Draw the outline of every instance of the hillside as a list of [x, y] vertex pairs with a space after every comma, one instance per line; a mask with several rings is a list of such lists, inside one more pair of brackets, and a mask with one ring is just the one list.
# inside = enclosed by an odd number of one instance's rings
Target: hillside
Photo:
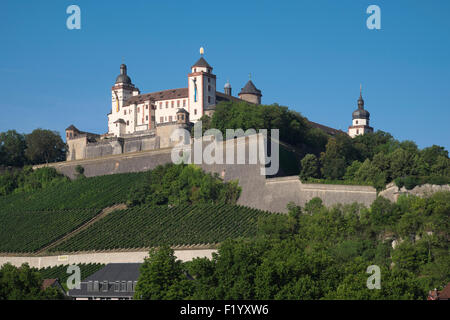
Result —
[[[30, 192], [18, 192], [0, 197], [0, 223], [3, 229], [0, 235], [0, 253], [22, 253], [69, 252], [85, 250], [97, 250], [152, 247], [163, 244], [178, 245], [215, 244], [229, 238], [248, 237], [256, 234], [258, 218], [270, 215], [270, 213], [226, 203], [217, 198], [220, 194], [220, 180], [209, 175], [204, 175], [201, 170], [188, 167], [165, 166], [148, 172], [107, 175], [89, 178], [81, 178], [71, 181], [62, 181], [50, 186]], [[180, 180], [184, 178], [208, 183], [197, 189], [188, 185], [184, 189], [200, 190], [201, 198], [194, 193], [190, 196], [177, 197], [175, 204], [154, 205], [152, 195], [162, 201], [166, 199], [152, 186], [165, 184], [172, 185], [174, 176], [181, 188]], [[123, 210], [131, 198], [136, 206]], [[217, 190], [212, 197], [203, 191]], [[138, 194], [146, 196], [136, 200]], [[197, 198], [196, 204], [190, 202]]]

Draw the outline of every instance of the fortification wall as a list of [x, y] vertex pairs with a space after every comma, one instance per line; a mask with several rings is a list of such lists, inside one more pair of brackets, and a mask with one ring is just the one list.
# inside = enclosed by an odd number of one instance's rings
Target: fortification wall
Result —
[[[80, 253], [56, 256], [44, 256], [40, 257], [34, 256], [4, 256], [0, 257], [0, 266], [6, 263], [10, 263], [15, 266], [19, 267], [24, 263], [28, 263], [30, 267], [43, 268], [61, 265], [88, 263], [101, 263], [105, 264], [112, 263], [138, 263], [143, 262], [148, 255], [149, 251], [141, 251], [107, 252], [85, 253]], [[174, 250], [174, 253], [177, 258], [182, 261], [189, 261], [197, 257], [201, 258], [203, 257], [212, 258], [212, 253], [218, 251], [214, 249], [191, 249], [189, 250]]]
[[[326, 206], [330, 206], [339, 203], [347, 203], [358, 202], [369, 206], [376, 197], [376, 191], [373, 187], [359, 186], [312, 184], [302, 184], [297, 176], [267, 179], [261, 172], [264, 166], [257, 164], [250, 164], [199, 164], [204, 171], [219, 174], [225, 181], [238, 180], [242, 190], [238, 204], [272, 212], [287, 212], [286, 206], [290, 202], [300, 205], [304, 205], [308, 201], [314, 197], [320, 197]], [[71, 178], [75, 177], [75, 167], [79, 165], [83, 166], [87, 177], [119, 173], [146, 171], [154, 168], [159, 165], [171, 162], [171, 148], [108, 156], [100, 158], [63, 162], [48, 165], [55, 167], [60, 172]], [[245, 151], [248, 155], [248, 139], [239, 138], [234, 140], [235, 158], [236, 163], [238, 146], [245, 145]], [[224, 144], [224, 155], [230, 146]]]
[[380, 192], [379, 195], [384, 197], [388, 199], [393, 202], [396, 202], [401, 194], [420, 196], [420, 197], [424, 196], [428, 196], [436, 192], [445, 191], [450, 191], [450, 185], [436, 185], [426, 184], [414, 187], [412, 190], [408, 190], [404, 187], [400, 188], [397, 187], [394, 182], [392, 182], [386, 186], [386, 189]]

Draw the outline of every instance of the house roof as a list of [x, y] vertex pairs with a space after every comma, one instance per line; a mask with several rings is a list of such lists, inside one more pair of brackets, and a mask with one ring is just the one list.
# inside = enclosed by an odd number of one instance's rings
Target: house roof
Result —
[[314, 128], [316, 128], [320, 129], [324, 131], [328, 134], [333, 135], [340, 133], [345, 133], [341, 130], [336, 129], [317, 123], [313, 122], [308, 120], [309, 124]]
[[209, 68], [213, 69], [212, 68], [203, 57], [199, 57], [201, 58], [190, 68], [197, 67], [205, 67]]
[[72, 123], [70, 126], [65, 129], [66, 130], [72, 130], [80, 132], [80, 130], [78, 130]]
[[154, 101], [166, 100], [182, 98], [188, 98], [188, 88], [179, 88], [177, 89], [172, 89], [155, 92], [149, 93], [133, 96], [126, 100], [124, 106], [135, 104], [139, 104], [149, 100]]
[[438, 295], [438, 298], [444, 300], [450, 299], [450, 282], [443, 288], [444, 289], [440, 291]]
[[44, 290], [52, 286], [58, 282], [58, 279], [56, 278], [52, 279], [44, 279], [42, 283], [42, 289]]
[[121, 118], [120, 118], [113, 123], [121, 123], [126, 124], [126, 122]]
[[189, 115], [189, 112], [183, 108], [179, 108], [177, 111], [177, 113], [184, 113], [188, 115]]
[[253, 94], [257, 95], [262, 96], [261, 91], [258, 89], [256, 87], [252, 81], [250, 79], [243, 88], [242, 88], [240, 93], [238, 94]]
[[[132, 297], [134, 294], [134, 284], [132, 290], [127, 286], [126, 290], [122, 290], [122, 286], [118, 291], [115, 285], [118, 281], [121, 286], [124, 281], [128, 284], [130, 282], [134, 283], [138, 280], [140, 267], [143, 263], [110, 263], [103, 268], [86, 278], [81, 283], [81, 289], [73, 289], [69, 290], [69, 296], [76, 297]], [[99, 286], [99, 290], [95, 291], [88, 288], [88, 284], [98, 282]], [[106, 280], [108, 283], [107, 288], [102, 287]]]

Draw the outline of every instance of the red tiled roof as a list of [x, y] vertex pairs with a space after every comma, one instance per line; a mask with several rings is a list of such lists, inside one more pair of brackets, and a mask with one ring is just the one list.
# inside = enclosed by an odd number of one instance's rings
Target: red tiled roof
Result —
[[42, 289], [44, 290], [48, 288], [49, 287], [50, 287], [58, 281], [57, 279], [44, 279], [42, 285]]
[[439, 292], [438, 298], [441, 299], [450, 299], [450, 283], [448, 283], [443, 289], [443, 290]]

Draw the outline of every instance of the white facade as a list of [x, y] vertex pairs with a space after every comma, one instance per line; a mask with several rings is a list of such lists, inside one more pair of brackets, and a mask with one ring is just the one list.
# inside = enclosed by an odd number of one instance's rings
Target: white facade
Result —
[[[204, 114], [205, 108], [216, 105], [216, 77], [212, 72], [212, 67], [201, 57], [195, 65], [191, 67], [191, 73], [189, 73], [187, 78], [188, 84], [187, 88], [183, 88], [167, 90], [145, 94], [140, 94], [139, 89], [132, 84], [130, 79], [126, 73], [126, 65], [121, 65], [121, 73], [117, 78], [116, 82], [111, 91], [111, 111], [108, 115], [108, 133], [117, 136], [125, 134], [131, 134], [139, 131], [150, 130], [157, 124], [169, 123], [176, 122], [176, 114], [179, 108], [183, 108], [190, 113], [190, 120], [193, 122], [198, 121]], [[120, 129], [120, 125], [115, 122], [121, 119], [125, 122], [124, 128]]]

